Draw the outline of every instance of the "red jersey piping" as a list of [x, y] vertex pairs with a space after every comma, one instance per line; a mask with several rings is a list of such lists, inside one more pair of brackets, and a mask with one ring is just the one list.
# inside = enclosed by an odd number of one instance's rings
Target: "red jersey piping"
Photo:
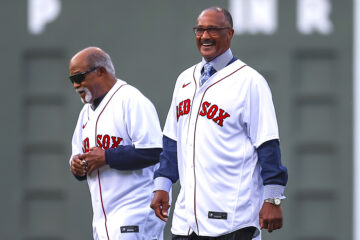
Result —
[[[110, 240], [107, 227], [107, 217], [104, 206], [103, 202], [101, 186], [100, 175], [100, 171], [101, 170], [97, 169], [98, 180], [99, 186], [100, 195], [101, 203], [102, 208], [105, 220], [105, 226], [107, 237], [108, 240]], [[95, 146], [97, 145], [96, 141], [97, 131], [97, 125], [100, 117], [109, 103], [113, 97], [122, 86], [126, 85], [128, 84], [124, 84], [120, 86], [119, 86], [112, 95], [108, 101], [103, 108], [98, 117], [96, 122], [95, 129]]]
[[[200, 232], [197, 220], [196, 207], [196, 180], [195, 161], [195, 156], [196, 130], [197, 122], [203, 99], [208, 89], [220, 82], [226, 78], [232, 75], [243, 68], [244, 67], [248, 65], [244, 65], [242, 66], [226, 76], [222, 78], [216, 82], [212, 84], [206, 89], [205, 90], [201, 99], [197, 115], [196, 116], [194, 132], [193, 154], [193, 160], [194, 178], [194, 210], [195, 220], [197, 228], [198, 235], [200, 235]], [[193, 76], [196, 83], [195, 75], [195, 71], [196, 67], [195, 66]]]

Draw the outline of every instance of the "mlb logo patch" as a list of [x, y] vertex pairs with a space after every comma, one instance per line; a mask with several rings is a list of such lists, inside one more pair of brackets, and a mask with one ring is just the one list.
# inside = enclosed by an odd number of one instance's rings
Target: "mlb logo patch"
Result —
[[139, 232], [139, 226], [122, 226], [120, 227], [121, 233], [132, 233]]

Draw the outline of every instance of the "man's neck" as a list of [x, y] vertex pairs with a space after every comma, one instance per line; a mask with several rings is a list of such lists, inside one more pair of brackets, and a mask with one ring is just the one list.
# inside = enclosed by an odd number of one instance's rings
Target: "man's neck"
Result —
[[[228, 64], [231, 60], [233, 57], [233, 55], [229, 47], [223, 54], [222, 54], [218, 56], [210, 62], [213, 67], [216, 71], [220, 71], [223, 68], [228, 65]], [[202, 65], [203, 65], [207, 62], [206, 61], [203, 57], [202, 61]]]
[[106, 95], [108, 93], [105, 93], [105, 94], [95, 99], [91, 105], [92, 110], [95, 111], [96, 109], [100, 104], [103, 99]]
[[99, 94], [99, 98], [98, 96], [91, 104], [91, 108], [94, 110], [98, 107], [101, 102], [106, 95], [116, 83], [116, 78], [113, 78], [108, 81], [105, 82], [102, 89], [103, 89], [102, 93]]

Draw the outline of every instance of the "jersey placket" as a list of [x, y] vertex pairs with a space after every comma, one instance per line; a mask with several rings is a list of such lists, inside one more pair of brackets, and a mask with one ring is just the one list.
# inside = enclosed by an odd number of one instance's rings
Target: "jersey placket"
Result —
[[[89, 119], [82, 133], [83, 137], [83, 141], [87, 138], [90, 145], [89, 146], [90, 148], [95, 146], [96, 138], [94, 132], [97, 115], [95, 110], [95, 112], [89, 108], [88, 110], [89, 115]], [[96, 194], [97, 195], [92, 195], [93, 206], [94, 210], [94, 215], [95, 219], [102, 219], [103, 217], [101, 206], [101, 203], [100, 196]], [[89, 184], [90, 190], [90, 192], [99, 192], [99, 188], [97, 180], [97, 171], [95, 171], [89, 176], [87, 176], [87, 180]]]
[[202, 101], [203, 95], [206, 89], [205, 87], [201, 88], [197, 88], [191, 107], [191, 111], [190, 118], [188, 118], [188, 133], [186, 139], [186, 159], [187, 157], [186, 166], [186, 191], [185, 196], [190, 196], [186, 198], [186, 206], [189, 216], [195, 216], [192, 218], [188, 218], [188, 223], [198, 235], [200, 231], [198, 223], [196, 195], [196, 160], [195, 155], [196, 151], [195, 147], [196, 139], [196, 126], [199, 112]]

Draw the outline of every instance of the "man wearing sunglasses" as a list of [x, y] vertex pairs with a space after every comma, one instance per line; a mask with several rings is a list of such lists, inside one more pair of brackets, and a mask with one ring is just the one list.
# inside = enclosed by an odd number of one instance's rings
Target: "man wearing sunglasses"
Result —
[[94, 239], [121, 239], [125, 240], [162, 239], [164, 223], [156, 217], [153, 211], [149, 208], [153, 186], [153, 178], [154, 170], [158, 168], [159, 157], [162, 147], [162, 135], [156, 110], [151, 102], [135, 88], [115, 76], [115, 71], [109, 55], [97, 47], [89, 47], [77, 53], [71, 60], [69, 66], [70, 75], [69, 79], [76, 92], [79, 94], [84, 105], [79, 116], [72, 140], [72, 154], [70, 160], [71, 173], [79, 180], [87, 180], [91, 196], [93, 211], [93, 233]]
[[151, 206], [159, 217], [166, 222], [169, 205], [169, 189], [179, 178], [181, 187], [176, 203], [172, 223], [173, 240], [249, 240], [260, 236], [260, 229], [266, 229], [270, 232], [282, 227], [282, 210], [280, 205], [287, 179], [287, 170], [281, 163], [280, 155], [278, 127], [270, 90], [265, 80], [260, 74], [240, 60], [235, 58], [229, 48], [234, 33], [231, 15], [227, 10], [217, 7], [213, 7], [203, 10], [197, 20], [197, 26], [193, 28], [197, 46], [203, 60], [181, 73], [177, 80], [171, 105], [163, 132], [163, 152], [160, 156], [160, 167], [155, 173], [155, 193]]

